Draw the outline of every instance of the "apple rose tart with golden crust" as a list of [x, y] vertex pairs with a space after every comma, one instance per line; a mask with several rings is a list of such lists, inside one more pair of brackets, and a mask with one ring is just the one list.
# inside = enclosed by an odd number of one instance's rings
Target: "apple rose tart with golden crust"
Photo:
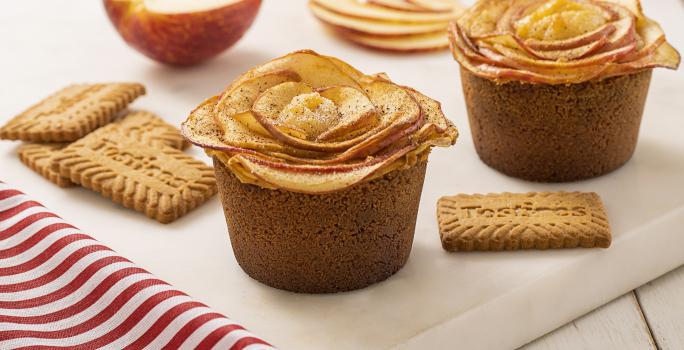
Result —
[[679, 53], [668, 43], [660, 26], [644, 15], [639, 0], [480, 0], [450, 25], [450, 40], [453, 56], [461, 64], [461, 78], [475, 145], [481, 160], [508, 175], [536, 181], [573, 181], [601, 175], [618, 168], [630, 159], [636, 146], [640, 123], [653, 67], [676, 69], [680, 61]]
[[184, 135], [214, 158], [217, 178], [235, 256], [242, 267], [252, 277], [274, 287], [301, 292], [333, 292], [360, 288], [388, 277], [403, 266], [410, 251], [428, 154], [432, 146], [450, 146], [456, 141], [457, 130], [443, 114], [439, 103], [410, 88], [395, 84], [384, 74], [366, 75], [340, 60], [310, 51], [298, 51], [256, 67], [240, 76], [218, 96], [205, 100], [189, 117], [182, 127]]

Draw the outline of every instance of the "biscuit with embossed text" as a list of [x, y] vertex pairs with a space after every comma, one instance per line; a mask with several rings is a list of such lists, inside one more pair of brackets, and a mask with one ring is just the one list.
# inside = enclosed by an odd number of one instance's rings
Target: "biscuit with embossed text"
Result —
[[216, 182], [212, 168], [177, 149], [164, 145], [152, 147], [147, 143], [132, 137], [120, 123], [113, 123], [97, 130], [60, 151], [53, 159], [53, 168], [63, 176], [80, 185], [100, 193], [125, 207], [141, 212], [162, 223], [172, 222], [207, 200], [216, 193]]
[[[188, 144], [182, 136], [179, 129], [167, 123], [159, 117], [149, 112], [142, 111], [128, 112], [124, 117], [123, 117], [114, 122], [120, 126], [125, 134], [151, 146], [167, 145], [179, 149], [185, 148]], [[18, 155], [21, 161], [30, 168], [45, 178], [61, 187], [70, 187], [74, 185], [69, 179], [60, 175], [51, 165], [54, 155], [60, 153], [58, 152], [69, 144], [67, 143], [27, 143], [18, 147]]]
[[145, 93], [145, 89], [143, 85], [136, 83], [100, 83], [98, 84], [77, 84], [71, 85], [46, 98], [13, 118], [0, 128], [0, 139], [29, 141], [30, 142], [69, 142], [74, 141], [86, 135], [96, 129], [111, 122], [119, 112], [125, 109], [129, 103]]
[[117, 124], [123, 131], [126, 135], [130, 137], [152, 146], [164, 145], [179, 149], [185, 149], [189, 144], [182, 135], [178, 128], [166, 122], [161, 118], [151, 112], [143, 111], [130, 111], [112, 123]]
[[449, 251], [493, 251], [531, 249], [590, 248], [608, 248], [611, 243], [611, 231], [602, 201], [596, 193], [568, 192], [542, 192], [536, 193], [517, 194], [509, 193], [482, 195], [478, 194], [470, 195], [462, 194], [440, 198], [437, 205], [437, 211], [439, 230], [443, 248]]

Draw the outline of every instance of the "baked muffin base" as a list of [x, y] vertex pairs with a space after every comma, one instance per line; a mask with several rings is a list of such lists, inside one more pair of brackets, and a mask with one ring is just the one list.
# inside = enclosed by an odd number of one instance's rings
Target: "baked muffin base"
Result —
[[500, 84], [476, 76], [462, 68], [461, 79], [468, 112], [472, 136], [478, 154], [483, 162], [507, 175], [533, 181], [548, 182], [574, 181], [603, 175], [620, 167], [630, 159], [636, 147], [643, 110], [649, 87], [652, 69], [626, 75], [569, 85], [550, 85], [515, 82]]
[[389, 277], [402, 268], [408, 259], [412, 245], [417, 215], [426, 168], [426, 161], [405, 170], [394, 171], [381, 178], [360, 184], [345, 190], [328, 194], [316, 195], [266, 189], [254, 185], [241, 183], [221, 161], [214, 158], [217, 182], [234, 254], [239, 264], [248, 275], [263, 283], [276, 288], [303, 293], [327, 293], [347, 291], [362, 288]]

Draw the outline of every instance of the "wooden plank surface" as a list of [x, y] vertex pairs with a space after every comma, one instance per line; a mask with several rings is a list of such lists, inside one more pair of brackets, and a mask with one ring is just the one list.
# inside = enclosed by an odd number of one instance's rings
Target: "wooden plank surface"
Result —
[[639, 350], [656, 349], [655, 343], [651, 337], [648, 327], [643, 317], [634, 293], [630, 292], [608, 304], [601, 307], [588, 314], [521, 348], [518, 350], [575, 350], [579, 349], [594, 350]]
[[663, 350], [679, 350], [684, 349], [684, 266], [661, 277], [637, 289], [636, 293], [644, 314], [658, 347]]

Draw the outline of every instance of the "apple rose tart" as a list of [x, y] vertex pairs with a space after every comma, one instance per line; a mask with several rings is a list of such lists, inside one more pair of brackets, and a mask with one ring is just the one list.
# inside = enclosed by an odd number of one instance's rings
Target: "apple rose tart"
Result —
[[474, 142], [480, 158], [490, 166], [509, 175], [535, 181], [573, 181], [606, 174], [630, 160], [636, 146], [638, 133], [653, 67], [676, 69], [681, 61], [678, 52], [666, 41], [664, 33], [658, 24], [644, 15], [638, 0], [512, 0], [508, 1], [480, 0], [449, 26], [450, 43], [453, 55], [461, 66], [461, 78]]
[[428, 155], [432, 146], [450, 146], [456, 141], [457, 130], [443, 114], [439, 103], [410, 88], [395, 84], [384, 74], [366, 75], [340, 60], [310, 51], [298, 51], [256, 67], [240, 76], [218, 96], [208, 99], [192, 112], [182, 127], [184, 136], [213, 157], [220, 192], [233, 249], [238, 262], [250, 276], [270, 286], [300, 292], [334, 292], [360, 288], [389, 277], [403, 266], [410, 252]]

